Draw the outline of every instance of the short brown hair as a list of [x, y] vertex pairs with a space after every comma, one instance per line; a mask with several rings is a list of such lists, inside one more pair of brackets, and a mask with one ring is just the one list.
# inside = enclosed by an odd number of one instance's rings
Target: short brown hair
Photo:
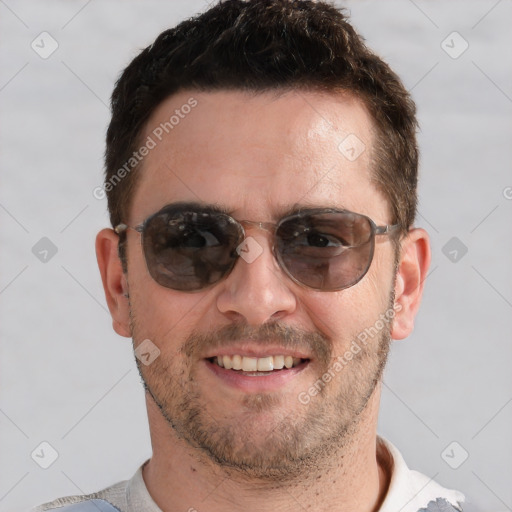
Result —
[[[126, 165], [141, 143], [141, 135], [148, 119], [162, 101], [180, 90], [212, 91], [226, 89], [260, 92], [276, 89], [296, 89], [332, 92], [347, 91], [357, 96], [364, 103], [375, 123], [375, 144], [372, 156], [372, 179], [389, 202], [393, 223], [398, 223], [405, 234], [414, 221], [417, 205], [417, 184], [418, 150], [416, 140], [417, 121], [415, 105], [398, 77], [384, 61], [367, 48], [362, 39], [348, 22], [343, 11], [325, 2], [306, 0], [223, 0], [205, 12], [161, 33], [152, 45], [143, 50], [126, 68], [117, 82], [112, 95], [112, 118], [107, 132], [105, 185], [112, 227], [124, 221], [129, 210], [138, 175], [135, 164], [132, 172], [126, 172]], [[125, 265], [124, 243], [120, 243], [120, 255]], [[119, 180], [119, 174], [124, 165], [125, 171]]]

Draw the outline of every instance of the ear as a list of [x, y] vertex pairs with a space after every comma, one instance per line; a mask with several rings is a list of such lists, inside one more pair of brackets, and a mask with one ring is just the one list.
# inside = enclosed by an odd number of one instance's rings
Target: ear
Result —
[[429, 237], [426, 231], [420, 228], [415, 228], [410, 230], [402, 242], [400, 257], [395, 286], [395, 314], [391, 336], [394, 340], [403, 339], [410, 335], [414, 327], [414, 319], [419, 308], [423, 292], [424, 284], [431, 258], [431, 253]]
[[127, 296], [128, 292], [128, 284], [125, 275], [122, 270], [121, 260], [118, 255], [118, 247], [119, 237], [112, 229], [106, 228], [98, 233], [96, 237], [96, 254], [107, 303], [113, 322], [113, 329], [120, 335], [126, 337], [131, 337], [130, 327], [129, 304]]

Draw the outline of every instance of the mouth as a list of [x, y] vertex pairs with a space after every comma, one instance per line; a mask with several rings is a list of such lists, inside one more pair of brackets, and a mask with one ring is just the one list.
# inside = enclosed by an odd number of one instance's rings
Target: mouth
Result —
[[219, 381], [224, 386], [246, 393], [275, 393], [290, 392], [296, 388], [302, 389], [305, 385], [302, 378], [297, 380], [309, 366], [312, 360], [299, 353], [289, 354], [284, 354], [276, 347], [266, 353], [259, 348], [252, 348], [246, 347], [237, 349], [233, 347], [226, 353], [211, 355], [203, 360], [209, 370], [217, 378], [210, 384], [215, 387]]
[[284, 371], [306, 365], [309, 361], [309, 359], [294, 357], [290, 355], [273, 355], [261, 357], [254, 357], [236, 354], [234, 355], [220, 355], [211, 357], [207, 359], [210, 363], [226, 370], [232, 370], [237, 372], [241, 372], [244, 376], [264, 376], [272, 374], [276, 372]]

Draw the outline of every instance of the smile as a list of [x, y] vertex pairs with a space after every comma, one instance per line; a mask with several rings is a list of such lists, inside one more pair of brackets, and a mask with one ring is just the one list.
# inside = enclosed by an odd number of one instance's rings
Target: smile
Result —
[[266, 393], [290, 391], [292, 386], [303, 388], [304, 384], [292, 384], [309, 366], [313, 362], [308, 353], [295, 350], [293, 352], [277, 345], [262, 347], [256, 343], [242, 340], [235, 346], [220, 348], [211, 351], [203, 360], [206, 364], [206, 368], [218, 379], [230, 388], [234, 388], [245, 393]]
[[210, 361], [227, 370], [235, 370], [245, 372], [271, 372], [275, 370], [290, 369], [299, 365], [306, 360], [299, 358], [288, 355], [278, 355], [262, 357], [253, 357], [238, 355], [229, 356], [229, 355], [210, 357]]

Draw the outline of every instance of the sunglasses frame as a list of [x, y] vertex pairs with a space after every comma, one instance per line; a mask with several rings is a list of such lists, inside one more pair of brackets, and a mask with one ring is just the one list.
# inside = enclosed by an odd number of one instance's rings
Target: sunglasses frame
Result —
[[[383, 235], [392, 235], [399, 230], [400, 224], [377, 225], [370, 217], [345, 209], [323, 208], [312, 208], [297, 211], [282, 218], [276, 223], [245, 220], [237, 220], [225, 212], [214, 210], [206, 213], [224, 217], [231, 223], [236, 224], [239, 229], [241, 240], [237, 247], [246, 240], [247, 236], [244, 226], [254, 227], [271, 233], [273, 238], [271, 250], [281, 269], [294, 283], [309, 290], [324, 291], [338, 291], [349, 288], [361, 281], [368, 271], [373, 261], [376, 237]], [[352, 214], [367, 220], [371, 228], [370, 237], [366, 243], [371, 242], [371, 248], [366, 268], [356, 281], [341, 287], [327, 289], [310, 286], [297, 279], [288, 269], [284, 263], [281, 255], [276, 249], [275, 239], [277, 231], [282, 224], [289, 220], [313, 215], [330, 214]], [[148, 265], [144, 240], [144, 230], [152, 219], [170, 209], [176, 209], [181, 203], [173, 203], [165, 206], [156, 212], [150, 215], [141, 223], [135, 226], [130, 226], [122, 222], [114, 227], [115, 234], [120, 235], [131, 229], [141, 234], [141, 245], [147, 269], [153, 280], [163, 287], [189, 293], [199, 292], [212, 287], [227, 278], [235, 266], [240, 255], [237, 249], [238, 258], [234, 262], [232, 267], [218, 280], [201, 288], [189, 290], [181, 290], [165, 286], [160, 283], [153, 277]], [[183, 213], [202, 213], [193, 210], [189, 204], [183, 203]], [[347, 246], [347, 250], [359, 247], [364, 244], [354, 246]]]

